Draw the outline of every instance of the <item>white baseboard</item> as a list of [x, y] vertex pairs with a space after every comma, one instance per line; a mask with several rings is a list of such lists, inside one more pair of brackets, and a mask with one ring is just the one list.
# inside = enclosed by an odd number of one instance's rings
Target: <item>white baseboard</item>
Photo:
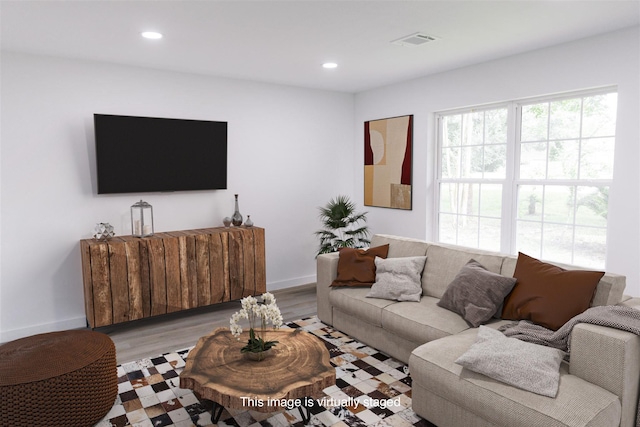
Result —
[[4, 343], [28, 336], [44, 333], [64, 330], [86, 328], [87, 322], [85, 317], [78, 317], [59, 321], [22, 328], [4, 331], [0, 332], [0, 343]]
[[317, 282], [316, 275], [312, 275], [310, 276], [306, 276], [277, 282], [273, 282], [267, 283], [267, 290], [270, 291], [294, 287], [310, 283]]

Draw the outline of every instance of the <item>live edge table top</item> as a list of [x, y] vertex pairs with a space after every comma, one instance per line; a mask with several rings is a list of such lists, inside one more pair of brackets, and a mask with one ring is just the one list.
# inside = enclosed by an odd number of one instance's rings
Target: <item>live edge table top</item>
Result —
[[[251, 409], [261, 412], [272, 412], [282, 409], [282, 406], [268, 404], [283, 400], [300, 399], [307, 397], [319, 397], [323, 389], [335, 384], [335, 368], [331, 365], [329, 352], [321, 340], [308, 332], [297, 329], [268, 330], [266, 340], [277, 340], [278, 344], [271, 349], [266, 359], [259, 361], [248, 360], [240, 350], [248, 340], [248, 333], [244, 332], [238, 341], [227, 328], [218, 328], [211, 334], [200, 338], [197, 344], [189, 353], [184, 370], [180, 375], [180, 386], [194, 391], [202, 397], [225, 407], [237, 409]], [[250, 405], [248, 399], [262, 402], [263, 406]]]

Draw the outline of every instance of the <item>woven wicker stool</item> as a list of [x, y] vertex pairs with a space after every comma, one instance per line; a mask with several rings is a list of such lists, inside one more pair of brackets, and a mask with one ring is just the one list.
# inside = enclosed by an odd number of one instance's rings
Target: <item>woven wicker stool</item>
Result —
[[26, 426], [75, 427], [90, 427], [104, 417], [114, 404], [117, 393], [117, 381], [115, 347], [111, 339], [106, 334], [85, 330], [74, 330], [41, 334], [16, 340], [0, 346], [0, 425], [16, 427]]

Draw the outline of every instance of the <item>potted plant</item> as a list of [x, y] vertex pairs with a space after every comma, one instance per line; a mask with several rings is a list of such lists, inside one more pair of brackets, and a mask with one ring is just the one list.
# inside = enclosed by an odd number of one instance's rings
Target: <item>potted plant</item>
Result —
[[243, 330], [239, 323], [240, 319], [248, 319], [250, 325], [249, 334], [249, 338], [246, 345], [240, 350], [254, 360], [263, 360], [267, 351], [277, 344], [278, 340], [266, 341], [266, 335], [267, 323], [270, 322], [276, 330], [282, 325], [283, 320], [275, 298], [271, 293], [267, 292], [262, 295], [262, 302], [258, 301], [254, 296], [247, 296], [241, 300], [242, 309], [231, 316], [230, 323], [230, 332], [239, 340]]
[[361, 213], [355, 212], [355, 204], [346, 196], [340, 195], [335, 198], [330, 200], [325, 207], [319, 207], [320, 213], [319, 217], [322, 223], [323, 228], [315, 233], [319, 238], [320, 242], [320, 246], [316, 256], [325, 253], [335, 252], [344, 247], [355, 248], [367, 247], [370, 243], [368, 226], [366, 224], [366, 212]]

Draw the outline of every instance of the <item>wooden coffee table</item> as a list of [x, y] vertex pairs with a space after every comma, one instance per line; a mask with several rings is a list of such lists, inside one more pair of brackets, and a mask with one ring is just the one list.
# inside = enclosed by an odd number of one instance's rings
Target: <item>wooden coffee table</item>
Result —
[[335, 384], [335, 370], [329, 361], [330, 355], [322, 340], [308, 332], [298, 329], [268, 330], [266, 340], [279, 340], [264, 360], [258, 361], [249, 360], [240, 350], [248, 340], [248, 333], [244, 332], [238, 341], [227, 328], [218, 328], [211, 334], [200, 338], [197, 344], [188, 355], [185, 368], [180, 375], [180, 387], [193, 390], [197, 395], [214, 403], [212, 418], [214, 423], [218, 422], [224, 408], [249, 409], [261, 412], [272, 412], [297, 406], [306, 424], [310, 420], [309, 406], [313, 406], [314, 399], [320, 396], [323, 389]]

